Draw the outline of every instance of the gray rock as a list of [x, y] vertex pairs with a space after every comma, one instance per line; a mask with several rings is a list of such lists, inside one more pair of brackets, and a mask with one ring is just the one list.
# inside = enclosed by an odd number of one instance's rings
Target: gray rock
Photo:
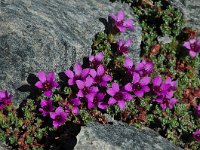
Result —
[[[101, 31], [104, 31], [105, 27], [103, 23], [101, 22], [102, 18], [107, 19], [108, 14], [112, 11], [117, 12], [120, 8], [124, 8], [125, 12], [127, 18], [133, 18], [133, 12], [127, 4], [116, 3], [112, 3], [107, 0], [33, 0], [1, 0], [0, 5], [0, 74], [0, 89], [7, 89], [13, 93], [15, 101], [24, 99], [29, 93], [22, 93], [17, 89], [22, 85], [27, 83], [26, 79], [30, 73], [36, 74], [39, 70], [61, 72], [67, 69], [76, 62], [82, 62], [82, 58], [89, 55], [91, 52], [91, 48], [92, 40], [95, 34]], [[141, 38], [141, 29], [135, 19], [136, 32], [127, 32], [126, 35], [134, 39], [134, 44], [132, 47], [132, 56], [136, 62], [139, 60]], [[28, 87], [24, 89], [27, 90]]]
[[163, 44], [167, 44], [172, 42], [172, 37], [166, 36], [162, 37], [158, 36], [157, 38], [158, 42]]
[[134, 128], [122, 123], [118, 123], [114, 122], [116, 123], [112, 125], [103, 125], [96, 123], [91, 123], [81, 129], [80, 133], [77, 136], [77, 144], [74, 149], [75, 150], [180, 150], [182, 149], [174, 145], [167, 140], [162, 137], [155, 132], [150, 129], [146, 128], [142, 129], [138, 129]]
[[[198, 0], [170, 0], [171, 4], [179, 8], [180, 9], [181, 9], [185, 16], [187, 21], [186, 25], [187, 27], [191, 27], [199, 31], [200, 31], [200, 15], [199, 17], [200, 11], [200, 1]], [[200, 36], [200, 33], [199, 34]]]

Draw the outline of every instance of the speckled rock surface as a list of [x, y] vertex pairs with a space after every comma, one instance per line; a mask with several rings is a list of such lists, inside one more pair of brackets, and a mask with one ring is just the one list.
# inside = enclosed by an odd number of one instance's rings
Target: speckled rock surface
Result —
[[181, 150], [181, 148], [176, 147], [167, 140], [163, 138], [153, 131], [149, 129], [140, 129], [140, 130], [122, 123], [119, 123], [119, 122], [112, 125], [103, 125], [96, 123], [91, 123], [86, 127], [82, 127], [81, 132], [78, 134], [77, 139], [77, 144], [74, 149], [75, 150]]
[[[133, 18], [131, 9], [126, 4], [112, 3], [107, 0], [33, 0], [2, 0], [0, 3], [0, 76], [0, 89], [9, 89], [14, 95], [14, 101], [25, 99], [28, 93], [23, 93], [17, 90], [22, 85], [27, 84], [26, 79], [30, 73], [35, 74], [40, 70], [61, 72], [67, 69], [76, 62], [82, 62], [82, 58], [89, 55], [92, 51], [90, 49], [94, 35], [100, 31], [104, 31], [105, 27], [103, 23], [101, 22], [102, 18], [107, 19], [108, 14], [112, 11], [117, 12], [120, 8], [124, 8], [126, 17]], [[126, 36], [132, 37], [134, 40], [134, 44], [132, 47], [132, 56], [135, 61], [139, 59], [141, 36], [141, 29], [136, 21], [136, 28], [135, 32], [127, 32]]]
[[[185, 16], [187, 21], [186, 26], [191, 27], [198, 30], [200, 32], [200, 0], [170, 0], [172, 4], [173, 5], [181, 9]], [[200, 34], [199, 32], [199, 37], [200, 35]]]

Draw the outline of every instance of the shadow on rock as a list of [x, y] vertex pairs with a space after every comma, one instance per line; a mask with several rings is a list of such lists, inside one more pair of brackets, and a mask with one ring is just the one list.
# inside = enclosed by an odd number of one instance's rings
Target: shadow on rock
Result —
[[21, 92], [30, 92], [29, 96], [27, 96], [27, 100], [28, 98], [33, 99], [37, 98], [40, 94], [39, 90], [35, 85], [35, 84], [38, 80], [39, 79], [35, 76], [37, 75], [31, 74], [30, 73], [27, 79], [27, 83], [29, 84], [25, 84], [18, 88], [17, 90], [19, 90]]

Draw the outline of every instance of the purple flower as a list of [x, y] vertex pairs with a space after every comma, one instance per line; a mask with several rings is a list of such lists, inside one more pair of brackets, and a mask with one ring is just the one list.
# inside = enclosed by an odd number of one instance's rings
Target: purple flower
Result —
[[78, 98], [72, 98], [74, 99], [70, 99], [70, 100], [66, 102], [65, 106], [67, 110], [71, 110], [71, 111], [74, 115], [78, 115], [79, 113], [79, 108], [78, 107], [81, 103], [80, 99]]
[[93, 82], [94, 84], [94, 79], [90, 77], [87, 77], [85, 81], [79, 80], [76, 81], [76, 83], [78, 87], [79, 90], [77, 94], [77, 97], [85, 97], [88, 101], [92, 101], [94, 97], [94, 96], [98, 91], [98, 87], [92, 86]]
[[197, 115], [200, 116], [200, 105], [198, 105], [195, 110]]
[[53, 120], [53, 125], [55, 128], [60, 126], [64, 124], [68, 115], [68, 112], [64, 112], [63, 108], [62, 107], [58, 107], [55, 112], [50, 112], [50, 116]]
[[88, 75], [90, 70], [89, 68], [83, 69], [82, 68], [81, 64], [76, 64], [74, 68], [74, 72], [70, 70], [66, 70], [65, 73], [69, 78], [68, 83], [70, 85], [74, 85], [76, 82], [76, 80], [84, 80]]
[[55, 80], [55, 77], [54, 72], [50, 72], [46, 75], [43, 71], [39, 71], [38, 73], [38, 77], [40, 81], [39, 81], [34, 85], [40, 89], [42, 89], [44, 91], [44, 95], [48, 97], [50, 97], [52, 94], [52, 90], [53, 88], [58, 86], [58, 84]]
[[115, 21], [115, 25], [120, 32], [125, 32], [126, 27], [128, 29], [129, 29], [133, 30], [134, 28], [133, 24], [133, 20], [129, 19], [127, 20], [123, 19], [126, 17], [124, 17], [124, 13], [122, 9], [120, 10], [119, 10], [117, 15], [115, 16], [112, 12], [109, 16]]
[[200, 52], [200, 40], [196, 39], [191, 39], [188, 41], [184, 42], [183, 46], [189, 50], [189, 54], [191, 57], [195, 57], [197, 54], [198, 53]]
[[194, 137], [195, 141], [199, 142], [200, 140], [200, 130], [196, 129], [196, 130], [193, 134], [193, 139]]
[[117, 83], [112, 83], [112, 88], [108, 88], [107, 91], [107, 92], [111, 97], [109, 99], [108, 104], [114, 104], [118, 103], [117, 104], [120, 108], [121, 110], [125, 110], [123, 109], [127, 106], [126, 105], [125, 101], [130, 100], [134, 99], [133, 98], [132, 95], [125, 91], [122, 91]]
[[94, 67], [98, 67], [102, 62], [103, 58], [104, 60], [104, 55], [101, 51], [100, 53], [97, 53], [94, 57], [93, 55], [89, 57], [89, 60]]
[[7, 90], [3, 90], [1, 91], [0, 92], [0, 109], [4, 108], [3, 107], [11, 102], [11, 98], [13, 97]]
[[39, 111], [43, 113], [42, 114], [44, 117], [48, 115], [49, 113], [53, 111], [52, 100], [46, 100], [42, 99], [40, 103], [41, 108], [39, 108]]
[[150, 74], [154, 72], [153, 70], [154, 64], [151, 62], [147, 62], [146, 60], [142, 60], [140, 63], [135, 66], [135, 71], [139, 73], [141, 76], [145, 76]]
[[94, 97], [92, 101], [88, 101], [88, 108], [90, 109], [98, 107], [98, 108], [103, 109], [103, 110], [108, 108], [108, 104], [107, 103], [103, 101], [105, 94], [103, 93], [97, 93]]
[[126, 41], [125, 41], [121, 39], [119, 39], [118, 44], [118, 51], [123, 54], [127, 54], [129, 51], [131, 44], [132, 46], [132, 41], [130, 38]]
[[143, 97], [145, 92], [149, 92], [150, 90], [150, 88], [146, 85], [148, 85], [151, 79], [150, 77], [145, 77], [141, 78], [139, 74], [135, 72], [133, 74], [133, 78], [132, 83], [127, 83], [125, 86], [125, 90], [131, 92], [133, 92], [136, 96], [141, 97]]
[[177, 82], [175, 81], [171, 81], [173, 80], [169, 77], [168, 76], [165, 82], [165, 84], [171, 85], [170, 86], [170, 90], [176, 90], [177, 88]]
[[164, 110], [165, 110], [168, 106], [171, 110], [177, 102], [177, 99], [175, 98], [173, 98], [173, 92], [171, 92], [173, 91], [169, 92], [165, 95], [161, 95], [154, 99], [153, 101], [158, 102], [159, 103], [161, 108]]
[[104, 69], [103, 65], [99, 65], [96, 72], [95, 69], [91, 69], [90, 71], [90, 75], [94, 78], [94, 82], [100, 85], [101, 86], [107, 86], [107, 82], [112, 80], [112, 77], [110, 75], [106, 74], [105, 70]]
[[163, 95], [167, 94], [171, 86], [169, 85], [171, 84], [168, 84], [162, 81], [162, 80], [161, 76], [157, 76], [152, 80], [153, 86], [153, 92], [158, 95]]

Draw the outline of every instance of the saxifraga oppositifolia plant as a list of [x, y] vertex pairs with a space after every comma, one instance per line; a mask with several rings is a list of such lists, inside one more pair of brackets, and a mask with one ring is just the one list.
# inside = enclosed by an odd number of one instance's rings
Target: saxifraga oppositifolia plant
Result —
[[[67, 82], [60, 81], [56, 81], [55, 72], [46, 73], [40, 70], [37, 75], [39, 80], [34, 85], [40, 90], [41, 94], [36, 100], [29, 100], [20, 108], [15, 108], [12, 104], [11, 100], [12, 96], [8, 91], [4, 90], [0, 91], [1, 117], [7, 119], [0, 119], [0, 139], [6, 142], [15, 148], [24, 149], [33, 148], [45, 148], [49, 142], [54, 139], [59, 128], [64, 127], [66, 123], [70, 121], [81, 124], [96, 118], [96, 120], [106, 112], [116, 118], [120, 118], [137, 126], [144, 125], [154, 128], [153, 120], [160, 120], [161, 124], [161, 134], [166, 134], [165, 132], [173, 132], [170, 134], [176, 134], [180, 135], [179, 139], [183, 141], [185, 131], [191, 137], [194, 144], [189, 146], [198, 146], [200, 137], [199, 127], [199, 106], [196, 106], [193, 111], [196, 115], [193, 117], [186, 113], [189, 121], [193, 121], [192, 127], [188, 130], [188, 123], [184, 124], [179, 124], [178, 112], [184, 105], [175, 97], [175, 93], [178, 87], [178, 83], [169, 76], [163, 76], [154, 69], [154, 63], [148, 59], [143, 59], [139, 64], [134, 64], [131, 58], [127, 54], [131, 51], [132, 39], [119, 39], [118, 41], [108, 40], [107, 49], [94, 49], [93, 54], [88, 57], [88, 65], [78, 63], [74, 66], [73, 70], [69, 69], [65, 71], [66, 78], [68, 78]], [[113, 35], [98, 34], [104, 37], [106, 41], [108, 37], [116, 37], [120, 34], [124, 34], [126, 30], [134, 30], [134, 21], [131, 19], [125, 19], [125, 14], [121, 8], [116, 15], [112, 13], [109, 15], [113, 20], [113, 29], [116, 32], [109, 32]], [[191, 57], [195, 57], [199, 51], [199, 45], [197, 38], [194, 43], [193, 39], [185, 42], [183, 46], [187, 48]], [[114, 52], [109, 49], [111, 44], [116, 44], [117, 48]], [[168, 133], [166, 137], [173, 141], [173, 137]], [[167, 128], [174, 129], [173, 127], [180, 127], [180, 129], [174, 130], [166, 130]], [[158, 114], [163, 114], [164, 118], [157, 118]], [[49, 134], [54, 138], [48, 138]], [[121, 77], [117, 76], [119, 72]], [[121, 78], [123, 75], [126, 79]]]

